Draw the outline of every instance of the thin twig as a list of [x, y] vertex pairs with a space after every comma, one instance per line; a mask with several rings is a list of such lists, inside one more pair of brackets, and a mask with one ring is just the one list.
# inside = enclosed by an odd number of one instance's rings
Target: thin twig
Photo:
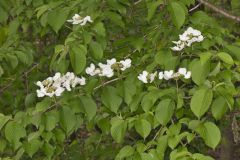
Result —
[[223, 9], [216, 6], [210, 3], [205, 0], [198, 0], [198, 2], [202, 3], [202, 4], [210, 9], [211, 9], [216, 12], [219, 13], [227, 18], [231, 19], [235, 21], [240, 22], [240, 17], [233, 15], [229, 13]]
[[198, 4], [189, 10], [189, 12], [191, 12], [195, 10], [201, 6], [203, 4], [201, 3]]
[[125, 77], [119, 77], [114, 79], [113, 79], [103, 83], [103, 84], [100, 85], [94, 88], [94, 90], [96, 90], [106, 85], [119, 80]]

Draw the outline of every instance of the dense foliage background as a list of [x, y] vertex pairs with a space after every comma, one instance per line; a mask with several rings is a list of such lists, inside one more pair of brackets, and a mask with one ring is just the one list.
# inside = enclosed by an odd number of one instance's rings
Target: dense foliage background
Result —
[[[233, 156], [232, 152], [233, 148], [229, 141], [229, 135], [233, 135], [235, 144], [240, 142], [239, 115], [238, 111], [240, 103], [240, 26], [238, 20], [230, 19], [196, 0], [65, 0], [0, 0], [0, 7], [0, 155], [1, 159], [69, 159], [88, 160], [92, 159], [105, 160], [109, 159], [146, 160], [212, 160], [209, 154], [219, 159]], [[65, 92], [61, 97], [37, 97], [36, 91], [38, 87], [35, 82], [41, 81], [58, 72], [65, 73], [69, 71], [77, 75], [86, 77], [86, 85], [77, 87], [70, 92]], [[119, 60], [130, 58], [132, 62], [132, 67], [110, 78], [85, 75], [85, 68], [91, 63], [97, 64], [112, 58]], [[193, 73], [191, 79], [166, 80], [157, 80], [152, 83], [145, 84], [138, 80], [137, 76], [144, 70], [151, 72], [163, 70], [172, 70], [176, 71], [181, 67], [185, 67]], [[172, 51], [173, 41], [177, 41], [179, 37], [189, 26], [201, 31], [205, 39], [200, 43], [196, 43], [179, 52]], [[240, 16], [240, 0], [210, 0], [212, 4], [229, 11], [233, 15]], [[89, 23], [84, 26], [76, 25], [66, 22], [76, 13], [85, 16], [90, 15], [94, 23]], [[221, 143], [223, 153], [220, 158], [216, 156], [214, 150]]]

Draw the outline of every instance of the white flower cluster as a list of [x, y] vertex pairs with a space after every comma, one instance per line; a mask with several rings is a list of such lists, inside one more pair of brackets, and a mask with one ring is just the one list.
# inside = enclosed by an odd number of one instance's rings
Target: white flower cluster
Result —
[[80, 24], [82, 26], [86, 25], [87, 22], [92, 22], [90, 23], [94, 22], [92, 21], [90, 16], [88, 16], [84, 17], [84, 18], [79, 15], [80, 14], [75, 14], [72, 18], [72, 19], [66, 21], [71, 23], [74, 24]]
[[[187, 71], [187, 69], [185, 68], [180, 68], [179, 67], [178, 72], [173, 73], [175, 72], [172, 70], [166, 71], [162, 71], [158, 73], [158, 77], [160, 80], [165, 79], [165, 80], [176, 79], [182, 76], [183, 78], [188, 79], [191, 77], [191, 71]], [[147, 71], [143, 71], [140, 75], [139, 73], [138, 79], [144, 83], [152, 83], [157, 75], [157, 72], [153, 73], [148, 73]]]
[[61, 75], [61, 73], [57, 72], [53, 77], [49, 77], [43, 81], [39, 81], [35, 84], [41, 88], [37, 90], [37, 96], [40, 97], [48, 96], [50, 97], [57, 96], [61, 96], [61, 95], [65, 90], [69, 91], [73, 88], [79, 84], [80, 85], [85, 85], [86, 83], [85, 78], [83, 77], [80, 78], [74, 75], [75, 74], [71, 72], [67, 72], [65, 75]]
[[86, 73], [91, 76], [95, 76], [96, 75], [108, 77], [110, 78], [111, 77], [114, 75], [114, 70], [119, 70], [123, 71], [126, 70], [126, 69], [131, 67], [131, 59], [122, 60], [119, 62], [118, 63], [115, 58], [108, 60], [107, 59], [107, 64], [105, 64], [99, 63], [98, 66], [100, 67], [96, 68], [96, 67], [92, 62], [89, 67], [86, 68]]
[[187, 46], [191, 46], [191, 44], [195, 42], [199, 42], [203, 41], [204, 37], [202, 36], [200, 31], [192, 28], [193, 27], [189, 27], [182, 35], [179, 35], [179, 40], [177, 41], [173, 41], [174, 45], [175, 44], [177, 45], [171, 48], [174, 51], [180, 51], [186, 47]]

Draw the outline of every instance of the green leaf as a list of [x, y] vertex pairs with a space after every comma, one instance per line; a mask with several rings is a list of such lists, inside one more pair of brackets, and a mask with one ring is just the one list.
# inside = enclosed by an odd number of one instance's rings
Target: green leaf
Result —
[[233, 65], [234, 63], [234, 62], [231, 56], [228, 54], [224, 52], [221, 52], [216, 55], [224, 62], [230, 65]]
[[173, 22], [176, 27], [179, 28], [184, 24], [185, 20], [185, 11], [182, 5], [178, 2], [177, 2], [173, 1], [175, 2], [171, 2], [170, 1], [169, 6], [168, 8]]
[[101, 99], [104, 105], [113, 112], [116, 113], [117, 113], [118, 110], [122, 102], [122, 98], [117, 94], [117, 92], [116, 88], [115, 88], [111, 86], [108, 86], [104, 88], [101, 96]]
[[11, 119], [11, 116], [5, 116], [4, 114], [0, 113], [0, 131], [4, 125]]
[[101, 119], [97, 122], [98, 127], [103, 131], [101, 132], [108, 134], [110, 130], [111, 126], [109, 119], [105, 118]]
[[212, 157], [203, 155], [198, 153], [196, 153], [192, 155], [192, 159], [193, 158], [196, 160], [214, 160]]
[[131, 102], [129, 106], [131, 110], [131, 112], [133, 112], [137, 110], [139, 106], [143, 96], [147, 93], [143, 92], [141, 94], [137, 95], [134, 96], [132, 101]]
[[141, 119], [136, 120], [135, 123], [135, 128], [138, 134], [139, 133], [144, 139], [150, 134], [151, 130], [151, 125], [147, 120], [143, 119], [139, 118]]
[[191, 100], [190, 106], [193, 113], [199, 118], [207, 112], [211, 104], [213, 96], [212, 90], [204, 88], [202, 89], [201, 89], [195, 92]]
[[3, 153], [7, 145], [7, 141], [4, 139], [0, 139], [0, 152]]
[[40, 103], [39, 101], [36, 105], [36, 112], [44, 112], [45, 111], [50, 107], [51, 103], [51, 99], [47, 97], [48, 98], [44, 98]]
[[52, 157], [54, 153], [55, 147], [54, 147], [50, 144], [49, 143], [45, 143], [43, 146], [43, 151], [48, 158], [51, 159], [51, 157]]
[[157, 119], [160, 124], [165, 125], [168, 123], [172, 116], [174, 112], [175, 106], [174, 102], [170, 99], [165, 99], [161, 101], [160, 101], [157, 107], [156, 106], [155, 117]]
[[68, 17], [69, 13], [69, 10], [65, 8], [66, 9], [62, 8], [58, 8], [60, 9], [56, 9], [52, 11], [49, 12], [51, 13], [48, 13], [47, 21], [48, 23], [57, 34], [58, 32], [66, 21]]
[[45, 130], [46, 129], [48, 131], [52, 131], [56, 126], [59, 120], [59, 115], [57, 111], [53, 110], [54, 111], [47, 112], [44, 117]]
[[166, 150], [168, 146], [168, 136], [166, 135], [162, 135], [164, 136], [160, 136], [157, 140], [157, 146], [156, 150], [159, 155], [159, 160], [164, 160], [164, 155]]
[[147, 3], [148, 12], [147, 21], [150, 22], [150, 21], [154, 15], [159, 5], [163, 3], [163, 0], [158, 0], [156, 1], [151, 1]]
[[235, 58], [240, 61], [240, 53], [239, 55], [240, 51], [240, 47], [233, 45], [227, 45], [225, 46], [231, 55]]
[[203, 64], [201, 64], [201, 61], [194, 61], [191, 69], [192, 76], [192, 80], [198, 85], [200, 85], [204, 83], [207, 77], [209, 72], [210, 72], [210, 65], [209, 61]]
[[73, 44], [75, 45], [70, 45], [70, 48], [69, 52], [71, 64], [73, 69], [75, 73], [75, 74], [79, 74], [85, 69], [86, 63], [86, 52], [87, 52], [85, 47], [82, 45], [77, 44], [79, 45], [77, 45]]
[[92, 41], [91, 41], [89, 45], [92, 55], [94, 59], [99, 60], [103, 57], [103, 51], [102, 47], [98, 42]]
[[124, 14], [126, 14], [126, 8], [120, 3], [118, 2], [120, 1], [114, 0], [107, 0], [108, 5], [109, 5], [113, 8], [119, 11], [119, 13]]
[[0, 77], [3, 75], [4, 71], [1, 65], [0, 67]]
[[115, 24], [123, 28], [125, 27], [125, 25], [123, 21], [121, 16], [118, 14], [114, 12], [108, 11], [106, 13], [105, 11], [105, 16], [109, 19]]
[[128, 81], [124, 81], [124, 98], [125, 102], [129, 105], [131, 102], [133, 98], [133, 97], [136, 93], [136, 84], [135, 86], [132, 82]]
[[143, 96], [141, 103], [142, 107], [145, 112], [148, 112], [153, 106], [159, 97], [159, 94], [157, 94], [161, 91], [157, 90], [153, 90]]
[[134, 153], [134, 148], [128, 145], [126, 146], [124, 146], [119, 152], [116, 157], [116, 160], [119, 160], [117, 159], [121, 160], [128, 157], [132, 156]]
[[111, 121], [111, 134], [113, 138], [117, 143], [121, 143], [122, 142], [126, 132], [127, 128], [127, 122], [122, 119], [118, 118], [113, 118]]
[[24, 144], [24, 149], [28, 154], [31, 158], [32, 158], [32, 157], [41, 147], [43, 143], [43, 142], [37, 139], [34, 139]]
[[97, 33], [95, 34], [97, 34], [104, 37], [106, 36], [106, 31], [103, 23], [101, 22], [99, 22], [95, 24], [92, 29]]
[[60, 117], [60, 124], [62, 128], [63, 128], [67, 135], [69, 135], [74, 129], [76, 122], [76, 118], [72, 110], [67, 107], [62, 107], [59, 114], [60, 115], [59, 119]]
[[5, 57], [6, 61], [10, 64], [13, 69], [15, 69], [16, 68], [18, 64], [18, 60], [16, 56], [11, 54], [9, 54], [5, 55]]
[[86, 114], [89, 121], [96, 115], [97, 107], [96, 103], [94, 102], [92, 98], [83, 96], [80, 97], [81, 103], [82, 103]]
[[14, 150], [18, 149], [21, 145], [20, 138], [24, 137], [26, 136], [26, 132], [24, 127], [20, 124], [16, 123], [18, 122], [10, 121], [12, 122], [7, 123], [5, 127], [5, 133], [4, 131], [6, 139], [13, 145]]
[[206, 52], [202, 53], [198, 56], [200, 56], [200, 61], [201, 65], [203, 65], [209, 62], [210, 58], [212, 57], [212, 53], [210, 52]]
[[228, 108], [227, 103], [224, 97], [220, 96], [218, 97], [214, 100], [212, 104], [211, 109], [213, 116], [216, 120], [220, 120], [226, 112]]
[[158, 156], [157, 158], [156, 154], [152, 153], [142, 153], [140, 154], [142, 159], [143, 160], [158, 160]]
[[221, 139], [221, 134], [219, 129], [214, 123], [210, 122], [206, 122], [202, 125], [200, 125], [197, 129], [196, 127], [196, 132], [202, 137], [205, 143], [205, 144], [214, 149], [216, 148], [216, 147], [219, 143]]

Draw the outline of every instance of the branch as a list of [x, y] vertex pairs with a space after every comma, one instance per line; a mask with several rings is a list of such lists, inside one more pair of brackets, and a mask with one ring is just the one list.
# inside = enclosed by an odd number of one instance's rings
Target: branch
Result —
[[195, 10], [203, 4], [201, 3], [198, 4], [194, 7], [189, 10], [189, 12], [191, 12]]
[[235, 21], [240, 22], [240, 17], [233, 15], [229, 13], [221, 8], [219, 8], [210, 3], [205, 0], [198, 0], [198, 1], [210, 9], [211, 9], [216, 12], [219, 13], [227, 18], [231, 19]]
[[123, 78], [125, 77], [119, 77], [114, 79], [113, 79], [103, 83], [103, 84], [100, 85], [94, 88], [94, 90], [96, 90], [106, 85], [111, 83], [122, 79]]

